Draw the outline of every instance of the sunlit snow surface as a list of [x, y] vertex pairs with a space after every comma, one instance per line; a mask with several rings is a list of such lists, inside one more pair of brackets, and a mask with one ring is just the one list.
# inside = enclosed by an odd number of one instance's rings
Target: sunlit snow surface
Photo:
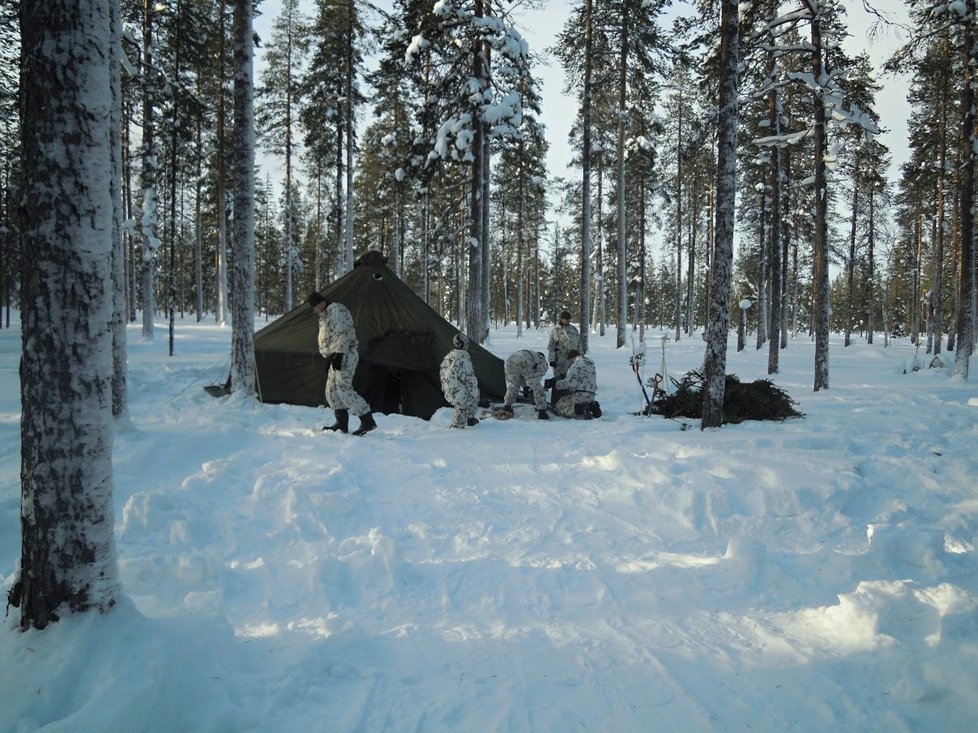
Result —
[[[538, 420], [530, 405], [518, 405], [517, 419], [452, 431], [447, 408], [430, 420], [378, 415], [379, 428], [363, 438], [320, 432], [332, 415], [323, 409], [213, 399], [201, 389], [227, 375], [230, 329], [188, 321], [177, 324], [176, 356], [169, 358], [166, 337], [143, 343], [137, 326], [129, 331], [131, 425], [115, 436], [116, 535], [124, 598], [108, 616], [69, 618], [42, 632], [17, 632], [18, 611], [11, 608], [0, 636], [0, 730], [17, 732], [344, 731], [636, 731], [972, 731], [978, 729], [978, 386], [950, 379], [949, 369], [907, 369], [928, 362], [906, 341], [830, 345], [830, 390], [812, 393], [814, 346], [803, 334], [790, 341], [774, 381], [796, 400], [805, 418], [700, 431], [698, 422], [637, 416], [645, 398], [629, 365], [630, 346], [616, 352], [614, 331], [590, 337], [604, 416], [596, 421]], [[0, 578], [8, 590], [19, 558], [19, 328], [0, 331]], [[700, 365], [705, 346], [698, 334], [666, 345], [667, 370], [675, 378]], [[494, 330], [488, 348], [503, 357], [520, 348], [545, 349], [548, 330]], [[745, 381], [766, 377], [767, 350], [735, 352], [732, 338], [727, 369]], [[660, 332], [647, 333], [646, 380], [662, 367]]]

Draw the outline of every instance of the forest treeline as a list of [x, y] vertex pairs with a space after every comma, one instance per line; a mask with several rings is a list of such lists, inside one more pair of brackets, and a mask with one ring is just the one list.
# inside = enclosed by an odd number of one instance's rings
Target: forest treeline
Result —
[[[499, 0], [395, 0], [382, 8], [360, 0], [283, 0], [256, 52], [262, 59], [255, 102], [259, 156], [255, 197], [255, 306], [259, 318], [280, 314], [350, 269], [355, 258], [369, 249], [382, 250], [397, 273], [434, 308], [480, 340], [492, 322], [535, 327], [568, 306], [597, 334], [616, 322], [667, 329], [680, 339], [707, 325], [716, 197], [720, 31], [718, 4], [704, 1], [692, 17], [675, 19], [666, 0], [582, 0], [568, 4], [568, 17], [551, 48], [538, 48], [518, 31], [521, 5]], [[907, 2], [913, 29], [904, 29], [908, 42], [890, 61], [890, 70], [902, 74], [911, 106], [907, 161], [895, 175], [878, 131], [889, 124], [876, 113], [881, 70], [842, 49], [848, 20], [838, 1], [762, 2], [747, 4], [741, 14], [736, 196], [737, 252], [729, 301], [736, 321], [742, 300], [757, 346], [816, 328], [818, 252], [817, 160], [824, 160], [830, 327], [846, 335], [896, 334], [925, 339], [928, 351], [952, 350], [962, 309], [962, 203], [970, 155], [963, 91], [970, 72], [964, 47], [967, 28], [947, 3]], [[126, 298], [130, 321], [145, 312], [143, 329], [151, 336], [153, 312], [226, 320], [233, 291], [228, 279], [233, 208], [229, 194], [233, 32], [229, 5], [217, 0], [168, 0], [156, 4], [123, 2], [122, 136]], [[20, 164], [17, 4], [4, 3], [0, 12], [0, 271], [7, 326], [20, 292]], [[553, 177], [546, 168], [547, 132], [541, 125], [539, 68], [542, 62], [559, 63], [578, 114], [571, 135], [576, 165], [589, 183]], [[817, 151], [816, 110], [827, 110], [823, 148]], [[820, 32], [821, 76], [813, 74], [813, 31]]]

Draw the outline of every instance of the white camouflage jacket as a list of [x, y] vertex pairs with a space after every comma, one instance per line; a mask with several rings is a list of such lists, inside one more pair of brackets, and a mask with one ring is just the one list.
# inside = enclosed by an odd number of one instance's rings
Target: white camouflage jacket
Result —
[[474, 406], [478, 404], [479, 396], [478, 382], [474, 371], [469, 353], [461, 349], [452, 349], [444, 358], [440, 367], [440, 378], [442, 390], [447, 402], [454, 406]]
[[319, 317], [319, 326], [318, 345], [320, 353], [327, 358], [330, 354], [341, 353], [345, 355], [357, 350], [358, 342], [355, 328], [351, 313], [343, 303], [332, 302]]
[[596, 370], [593, 361], [586, 356], [581, 355], [569, 366], [566, 376], [556, 382], [556, 389], [572, 392], [584, 392], [593, 394], [597, 392]]

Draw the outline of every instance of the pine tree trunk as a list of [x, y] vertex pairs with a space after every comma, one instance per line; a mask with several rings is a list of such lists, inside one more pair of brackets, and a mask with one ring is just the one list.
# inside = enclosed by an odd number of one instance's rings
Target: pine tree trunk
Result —
[[[176, 223], [177, 199], [177, 142], [177, 104], [171, 106], [170, 133], [170, 147], [168, 180], [169, 198], [169, 234], [170, 256], [167, 293], [168, 329], [168, 341], [169, 355], [173, 356], [175, 352], [175, 328], [177, 289], [176, 249], [178, 236]], [[172, 73], [174, 79], [179, 79], [181, 71], [181, 57], [178, 43], [174, 40], [173, 44], [174, 66]], [[175, 21], [175, 30], [174, 39], [180, 34], [181, 0], [177, 0], [174, 15]]]
[[591, 191], [590, 187], [591, 169], [591, 115], [592, 93], [591, 86], [592, 64], [592, 0], [586, 0], [584, 77], [583, 85], [582, 134], [582, 218], [581, 269], [581, 291], [580, 296], [581, 312], [580, 336], [582, 353], [587, 353], [590, 327], [591, 250]]
[[345, 238], [344, 245], [345, 257], [349, 270], [353, 269], [354, 257], [353, 253], [354, 227], [353, 154], [355, 143], [354, 133], [353, 82], [355, 71], [353, 66], [354, 24], [354, 9], [353, 0], [349, 0], [347, 11], [347, 36], [345, 85], [346, 103], [345, 113], [346, 127], [346, 189], [345, 212]]
[[959, 317], [957, 327], [957, 346], [953, 371], [955, 377], [966, 380], [969, 375], [969, 361], [974, 347], [976, 302], [975, 215], [976, 198], [975, 191], [976, 158], [978, 154], [978, 133], [976, 129], [976, 95], [975, 91], [977, 58], [975, 23], [976, 13], [976, 0], [967, 0], [967, 20], [964, 24], [965, 75], [962, 108], [964, 112], [962, 136], [965, 152], [962, 164], [959, 213], [960, 217], [961, 264]]
[[293, 6], [287, 2], [285, 10], [288, 15], [286, 25], [284, 69], [285, 73], [284, 106], [284, 138], [283, 145], [285, 169], [285, 223], [284, 262], [285, 272], [284, 295], [284, 311], [289, 312], [294, 308], [294, 275], [296, 267], [293, 260], [295, 251], [295, 223], [293, 193], [293, 167], [292, 163], [293, 151], [292, 133], [293, 119], [292, 111], [294, 94], [293, 59], [294, 18], [292, 14]]
[[142, 335], [144, 339], [152, 340], [154, 336], [155, 296], [154, 260], [157, 247], [158, 166], [155, 138], [155, 103], [156, 73], [153, 66], [153, 24], [155, 5], [151, 0], [144, 0], [143, 53], [143, 131], [142, 178], [141, 184], [142, 192], [141, 232], [142, 236], [142, 292], [143, 312]]
[[849, 253], [847, 265], [847, 307], [844, 337], [844, 347], [850, 346], [854, 308], [855, 262], [860, 179], [859, 170], [861, 163], [861, 154], [859, 149], [856, 149], [853, 173], [853, 197], [852, 210], [850, 218]]
[[[203, 109], [197, 109], [195, 123], [195, 153], [194, 214], [195, 285], [195, 305], [196, 319], [199, 324], [203, 320], [204, 310], [203, 253], [202, 209], [203, 200]], [[199, 80], [197, 93], [201, 95], [201, 90]]]
[[[481, 123], [477, 109], [472, 111], [474, 131], [472, 146], [472, 163], [471, 167], [469, 208], [470, 219], [467, 251], [468, 263], [468, 289], [466, 301], [466, 331], [470, 337], [479, 340], [483, 326], [482, 302], [483, 262], [482, 248], [486, 246], [483, 227], [483, 188], [484, 164], [483, 145], [484, 127]], [[484, 67], [481, 42], [474, 44], [472, 55], [472, 78], [481, 86], [485, 80], [486, 71]], [[482, 0], [475, 0], [475, 15], [480, 18], [485, 15]]]
[[217, 225], [216, 280], [216, 304], [215, 319], [217, 324], [221, 326], [225, 325], [227, 317], [228, 287], [227, 256], [228, 249], [227, 240], [227, 211], [225, 157], [226, 144], [225, 107], [225, 49], [226, 3], [222, 2], [219, 5], [220, 22], [219, 35], [219, 85], [217, 107], [216, 155], [217, 159], [216, 188], [218, 221]]
[[867, 344], [872, 345], [874, 341], [875, 321], [875, 301], [876, 297], [875, 284], [875, 187], [870, 187], [868, 204], [869, 210], [869, 225], [867, 241], [868, 252], [867, 253], [866, 304]]
[[[695, 276], [697, 231], [698, 213], [695, 213], [695, 199], [692, 199], [690, 208], [694, 213], [687, 217], [690, 227], [687, 242], [687, 269], [686, 292], [686, 330], [687, 336], [691, 337], [695, 329], [694, 309], [695, 293]], [[695, 195], [692, 191], [698, 191], [700, 182], [698, 176], [694, 176], [691, 196]]]
[[597, 208], [595, 219], [597, 223], [595, 255], [594, 321], [598, 328], [598, 335], [603, 337], [605, 333], [606, 321], [606, 290], [604, 276], [604, 267], [603, 256], [604, 252], [603, 211], [604, 198], [603, 193], [603, 156], [598, 156], [597, 187], [595, 199]]
[[618, 100], [617, 153], [617, 221], [618, 297], [616, 348], [624, 347], [627, 322], [627, 259], [625, 237], [626, 230], [625, 221], [626, 210], [625, 205], [625, 117], [627, 85], [626, 86], [629, 49], [629, 27], [628, 6], [626, 2], [622, 9], [622, 45], [620, 56]]
[[[815, 392], [829, 388], [829, 293], [827, 213], [828, 197], [825, 162], [826, 146], [826, 111], [821, 92], [816, 91], [814, 95], [815, 181], [816, 207], [814, 242], [814, 289], [815, 345], [814, 388]], [[812, 72], [817, 86], [822, 83], [824, 68], [820, 21], [816, 14], [812, 19]]]
[[710, 315], [706, 333], [707, 343], [704, 362], [703, 401], [701, 429], [718, 427], [722, 424], [725, 389], [725, 365], [730, 316], [730, 297], [732, 278], [733, 244], [735, 217], [736, 169], [738, 111], [739, 20], [737, 1], [723, 0], [721, 12], [721, 73], [719, 89], [719, 117], [717, 172], [717, 198]]
[[[480, 314], [482, 271], [482, 213], [482, 187], [481, 183], [482, 155], [478, 154], [474, 158], [470, 183], [469, 235], [466, 241], [466, 249], [468, 264], [468, 289], [466, 301], [466, 332], [472, 337], [481, 331], [482, 319]], [[482, 139], [481, 126], [477, 126], [473, 148], [481, 153]]]
[[234, 120], [233, 143], [234, 246], [231, 373], [232, 390], [246, 396], [255, 395], [254, 342], [254, 304], [255, 296], [254, 273], [255, 244], [254, 229], [255, 217], [254, 206], [255, 184], [254, 172], [255, 152], [254, 86], [253, 75], [253, 5], [251, 0], [236, 0], [234, 7], [235, 58], [234, 63]]
[[640, 223], [639, 254], [640, 258], [639, 267], [639, 280], [636, 297], [636, 320], [638, 324], [639, 342], [644, 342], [646, 319], [646, 309], [645, 304], [647, 292], [646, 254], [646, 230], [647, 226], [646, 187], [643, 180], [640, 191]]
[[938, 171], [937, 214], [935, 225], [936, 233], [932, 269], [931, 310], [932, 316], [931, 327], [934, 355], [939, 354], [942, 349], [944, 313], [944, 268], [945, 246], [947, 178], [947, 136], [950, 122], [948, 118], [949, 74], [945, 73], [942, 77], [940, 120], [940, 134]]
[[[490, 151], [488, 130], [483, 125], [483, 136], [482, 145], [483, 157], [482, 180], [482, 228], [481, 252], [482, 258], [480, 296], [481, 296], [480, 309], [482, 317], [481, 328], [477, 336], [479, 343], [485, 343], [489, 336], [491, 312], [491, 305], [490, 298], [491, 292], [490, 283], [491, 263], [490, 230]], [[488, 46], [486, 46], [486, 54], [488, 59]]]
[[119, 0], [110, 0], [110, 79], [112, 99], [111, 117], [109, 123], [111, 139], [111, 167], [110, 190], [113, 208], [111, 277], [113, 298], [112, 339], [113, 378], [112, 387], [112, 413], [115, 418], [123, 417], [127, 411], [127, 337], [126, 333], [127, 315], [125, 262], [126, 258], [123, 224], [125, 217], [122, 193], [122, 159], [121, 136], [122, 102], [121, 67], [121, 38], [122, 34], [121, 11]]
[[[517, 336], [522, 336], [524, 317], [524, 284], [527, 280], [526, 276], [524, 258], [525, 240], [524, 229], [525, 189], [525, 179], [521, 176], [517, 183], [518, 190], [517, 197], [516, 242], [517, 242], [516, 265], [517, 301], [516, 314]], [[521, 160], [525, 151], [521, 141], [520, 146]]]
[[[780, 145], [775, 145], [771, 150], [771, 219], [769, 229], [770, 277], [770, 313], [768, 341], [768, 374], [777, 374], [779, 370], [779, 355], [781, 346], [783, 295], [781, 244], [782, 226], [782, 185], [784, 181], [782, 174], [782, 150]], [[768, 106], [769, 129], [772, 135], [777, 136], [781, 134], [781, 126], [780, 91], [773, 87], [769, 93]], [[769, 78], [773, 80], [777, 70], [773, 39], [768, 57]], [[772, 5], [772, 10], [776, 10], [776, 1]]]
[[24, 232], [21, 391], [22, 549], [20, 575], [9, 599], [21, 608], [21, 628], [42, 628], [68, 613], [111, 608], [118, 589], [113, 536], [113, 379], [112, 290], [114, 137], [110, 127], [115, 120], [109, 64], [113, 16], [109, 0], [24, 0], [21, 7], [24, 198], [32, 204], [24, 208]]
[[684, 146], [683, 137], [683, 99], [680, 91], [678, 118], [676, 202], [676, 262], [675, 285], [676, 289], [674, 307], [675, 331], [674, 337], [676, 342], [680, 342], [681, 332], [681, 294], [682, 290], [681, 283], [683, 212], [683, 150]]
[[758, 267], [757, 302], [757, 317], [756, 350], [761, 350], [767, 338], [767, 323], [766, 318], [768, 310], [767, 304], [768, 256], [768, 245], [765, 228], [767, 213], [768, 188], [765, 184], [761, 192], [761, 202], [759, 216], [759, 231], [758, 242], [759, 246]]

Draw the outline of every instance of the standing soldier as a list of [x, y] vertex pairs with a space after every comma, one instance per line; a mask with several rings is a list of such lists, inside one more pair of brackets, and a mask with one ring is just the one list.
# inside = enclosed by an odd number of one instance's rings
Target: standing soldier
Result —
[[334, 410], [336, 421], [332, 426], [324, 426], [322, 430], [348, 432], [349, 414], [351, 410], [360, 418], [360, 426], [352, 434], [361, 436], [377, 427], [368, 404], [355, 390], [352, 382], [359, 361], [357, 336], [350, 311], [342, 303], [329, 301], [318, 292], [313, 292], [306, 300], [319, 320], [318, 348], [321, 354], [328, 362], [328, 372], [325, 394], [328, 405]]
[[470, 356], [467, 351], [468, 338], [458, 332], [453, 338], [453, 348], [444, 358], [440, 367], [440, 378], [442, 390], [446, 400], [455, 408], [450, 427], [460, 428], [475, 426], [479, 421], [474, 417], [479, 398], [479, 388]]
[[519, 350], [510, 355], [506, 360], [504, 369], [507, 388], [504, 399], [504, 404], [501, 410], [512, 415], [513, 411], [513, 405], [523, 387], [528, 387], [532, 393], [535, 407], [538, 413], [538, 419], [549, 419], [544, 389], [541, 381], [547, 371], [548, 365], [545, 355], [541, 352], [532, 352], [528, 350]]
[[602, 413], [598, 402], [594, 400], [597, 390], [596, 371], [592, 360], [572, 349], [568, 354], [570, 365], [564, 379], [548, 379], [547, 383], [552, 383], [557, 397], [554, 407], [556, 413], [567, 418], [581, 417], [588, 419], [600, 417]]
[[570, 323], [571, 316], [570, 312], [565, 310], [560, 314], [558, 324], [554, 326], [550, 333], [548, 346], [549, 364], [554, 370], [554, 378], [559, 379], [566, 375], [570, 362], [568, 354], [571, 350], [580, 351], [581, 345], [580, 333], [576, 327]]
[[[572, 350], [580, 351], [581, 345], [580, 333], [577, 328], [570, 323], [571, 315], [569, 311], [565, 310], [559, 316], [558, 324], [554, 326], [550, 333], [548, 345], [549, 365], [553, 368], [553, 377], [555, 381], [564, 377], [568, 371], [569, 363], [568, 353]], [[556, 403], [557, 397], [556, 390], [551, 394], [551, 403]]]

